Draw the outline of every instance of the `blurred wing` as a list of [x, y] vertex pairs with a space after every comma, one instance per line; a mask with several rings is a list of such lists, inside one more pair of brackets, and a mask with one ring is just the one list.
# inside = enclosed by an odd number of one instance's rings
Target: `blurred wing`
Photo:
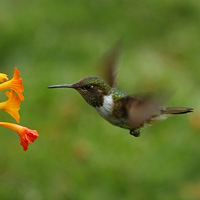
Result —
[[116, 87], [119, 71], [119, 65], [120, 57], [122, 49], [122, 43], [120, 40], [104, 57], [101, 66], [103, 66], [103, 79], [108, 83], [110, 87]]
[[127, 112], [128, 122], [129, 125], [134, 128], [135, 127], [139, 127], [154, 115], [159, 112], [161, 104], [160, 102], [153, 100], [150, 99], [144, 100], [131, 96], [126, 96], [128, 97], [125, 97], [126, 104], [125, 108]]

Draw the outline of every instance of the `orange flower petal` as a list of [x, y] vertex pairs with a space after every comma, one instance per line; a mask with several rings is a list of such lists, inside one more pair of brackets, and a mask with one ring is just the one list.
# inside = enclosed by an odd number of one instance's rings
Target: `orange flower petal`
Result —
[[24, 127], [16, 124], [4, 122], [0, 122], [0, 126], [7, 128], [8, 128], [17, 132], [20, 137], [21, 143], [20, 143], [23, 147], [24, 151], [27, 151], [28, 149], [29, 144], [33, 143], [37, 138], [39, 135], [37, 131], [35, 130], [28, 129], [27, 127]]
[[18, 95], [19, 97], [22, 101], [24, 100], [23, 91], [24, 91], [23, 82], [22, 78], [18, 77], [20, 76], [20, 72], [17, 69], [16, 67], [15, 70], [14, 77], [9, 81], [5, 82], [0, 85], [0, 91], [5, 90], [11, 89], [15, 91]]
[[37, 131], [36, 130], [32, 130], [25, 127], [19, 132], [20, 140], [21, 138], [21, 143], [20, 143], [23, 147], [25, 152], [26, 151], [28, 150], [29, 142], [30, 144], [32, 143], [36, 140], [38, 136], [39, 136]]
[[2, 83], [6, 81], [8, 81], [7, 75], [2, 73], [0, 73], [0, 83]]

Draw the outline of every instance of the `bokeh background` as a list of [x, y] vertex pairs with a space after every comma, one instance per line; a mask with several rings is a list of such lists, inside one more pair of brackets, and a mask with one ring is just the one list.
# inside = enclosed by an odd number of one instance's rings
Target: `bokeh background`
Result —
[[[36, 0], [32, 1], [20, 0], [13, 1], [1, 0], [0, 5], [0, 72], [7, 73], [10, 79], [13, 75], [15, 66], [19, 69], [24, 82], [25, 89], [24, 94], [26, 100], [22, 103], [20, 112], [22, 125], [38, 130], [40, 137], [30, 146], [28, 151], [24, 152], [17, 134], [1, 127], [0, 152], [0, 199], [5, 200], [36, 200], [56, 199], [63, 200], [96, 200], [107, 199], [120, 200], [125, 199], [180, 200], [193, 200], [200, 199], [200, 115], [199, 111], [200, 87], [200, 1], [194, 0], [166, 0], [162, 1], [154, 0], [131, 1], [125, 0], [75, 0], [62, 0], [56, 1]], [[98, 116], [95, 110], [85, 103], [79, 94], [72, 90], [48, 90], [47, 86], [55, 84], [68, 83], [74, 83], [87, 76], [99, 76], [98, 64], [102, 57], [120, 38], [124, 41], [124, 47], [119, 80], [119, 87], [128, 93], [137, 94], [149, 90], [153, 91], [162, 90], [173, 91], [173, 95], [166, 104], [170, 106], [187, 106], [195, 108], [195, 113], [188, 115], [176, 116], [142, 131], [141, 137], [137, 138], [130, 136], [128, 131], [113, 126]], [[7, 113], [1, 112], [0, 121], [15, 122]], [[4, 92], [0, 93], [1, 102], [6, 99]]]

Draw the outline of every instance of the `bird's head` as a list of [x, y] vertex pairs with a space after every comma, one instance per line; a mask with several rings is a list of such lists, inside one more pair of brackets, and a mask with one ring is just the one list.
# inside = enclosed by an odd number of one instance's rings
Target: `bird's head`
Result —
[[55, 85], [47, 87], [49, 88], [72, 88], [77, 90], [82, 96], [86, 101], [88, 103], [92, 106], [95, 107], [99, 107], [103, 105], [104, 97], [104, 95], [108, 95], [110, 92], [111, 87], [104, 81], [101, 79], [97, 77], [87, 77], [74, 84], [68, 84], [70, 85], [65, 84], [61, 85]]

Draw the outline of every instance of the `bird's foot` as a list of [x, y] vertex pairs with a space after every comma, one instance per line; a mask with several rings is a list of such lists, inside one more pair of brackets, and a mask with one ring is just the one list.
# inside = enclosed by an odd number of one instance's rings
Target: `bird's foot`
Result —
[[136, 137], [139, 137], [140, 135], [140, 129], [132, 129], [131, 131], [130, 129], [130, 134]]

